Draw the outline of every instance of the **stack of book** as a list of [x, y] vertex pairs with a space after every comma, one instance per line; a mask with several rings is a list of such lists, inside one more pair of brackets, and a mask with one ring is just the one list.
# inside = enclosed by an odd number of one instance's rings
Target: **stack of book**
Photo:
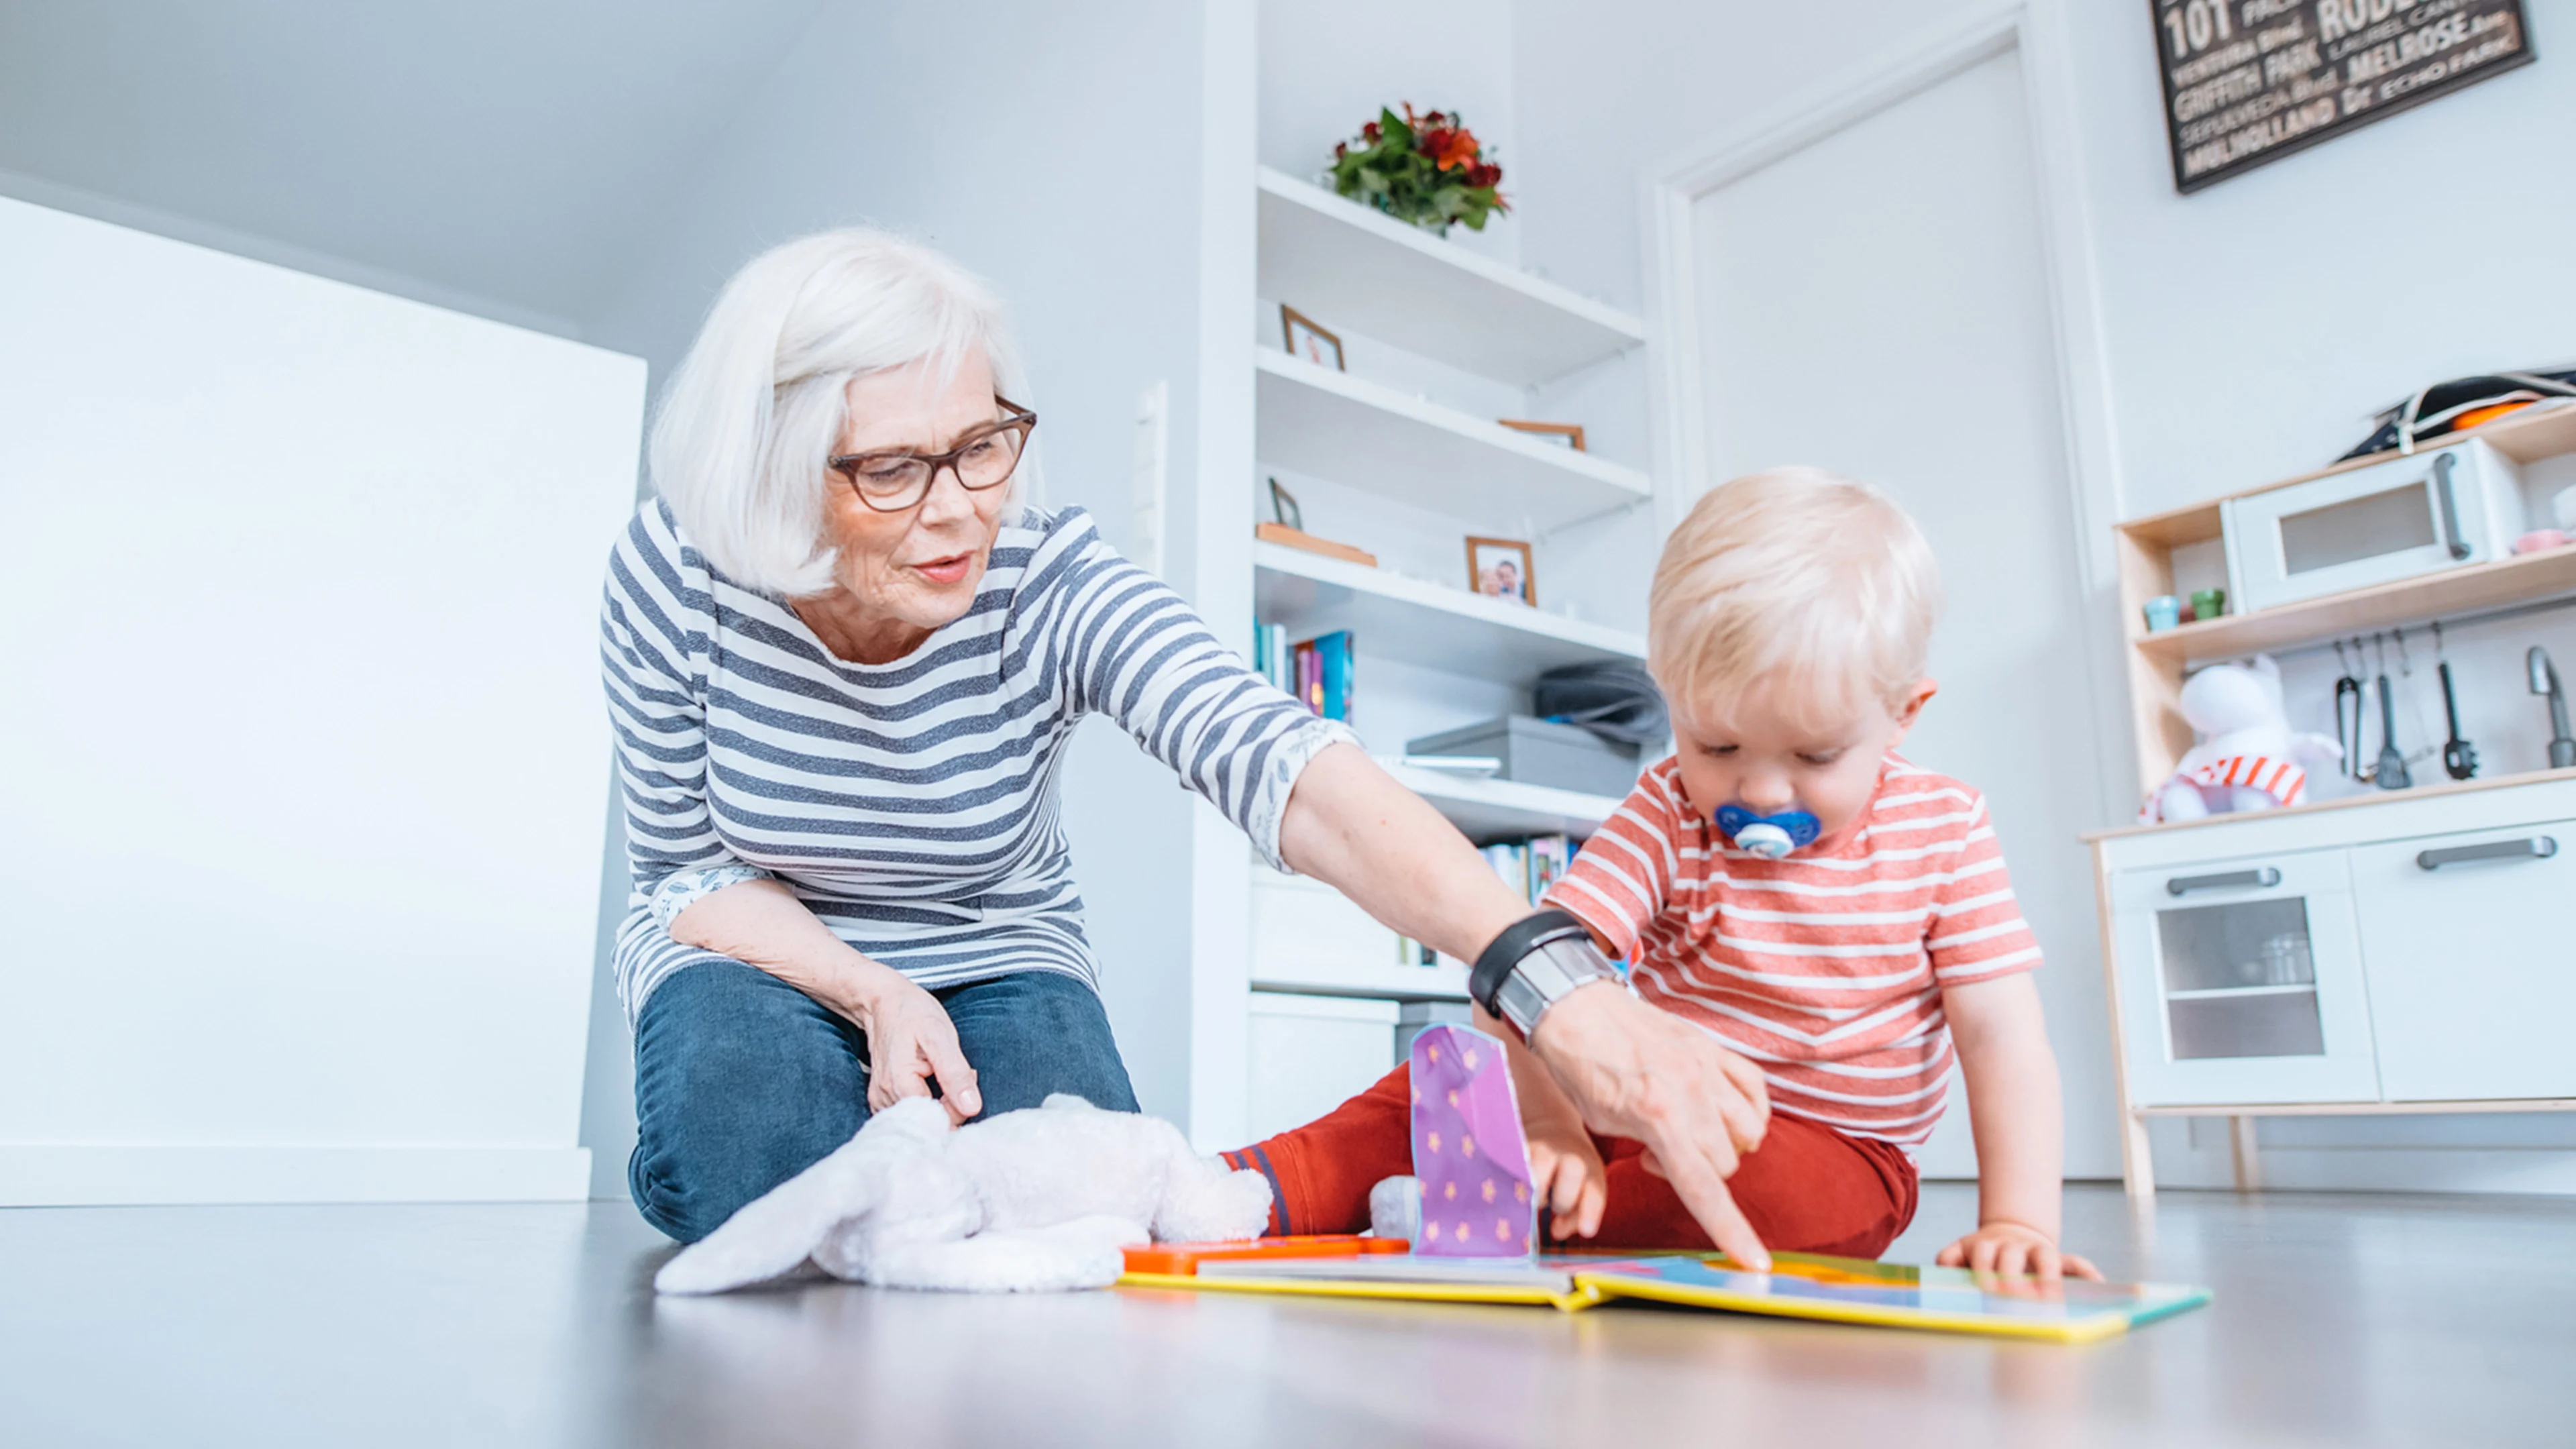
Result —
[[1317, 715], [1346, 722], [1351, 719], [1354, 655], [1352, 633], [1343, 629], [1290, 645], [1284, 625], [1266, 624], [1256, 628], [1254, 668]]

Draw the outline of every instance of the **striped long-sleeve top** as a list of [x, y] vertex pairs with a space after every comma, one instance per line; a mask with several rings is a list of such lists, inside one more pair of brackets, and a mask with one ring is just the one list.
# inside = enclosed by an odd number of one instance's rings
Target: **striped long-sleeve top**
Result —
[[896, 662], [866, 666], [835, 657], [787, 604], [740, 587], [710, 567], [657, 498], [641, 508], [609, 560], [602, 619], [603, 668], [624, 800], [634, 892], [614, 950], [617, 986], [631, 1020], [658, 984], [708, 954], [672, 939], [669, 923], [692, 901], [737, 881], [766, 877], [785, 883], [841, 940], [930, 988], [1026, 970], [1056, 971], [1098, 985], [1059, 813], [1059, 761], [1082, 715], [1103, 712], [1244, 830], [1275, 867], [1281, 814], [1305, 762], [1348, 730], [1314, 716], [1244, 666], [1169, 587], [1116, 555], [1082, 511], [1026, 512], [1000, 529], [971, 609]]
[[1943, 989], [2034, 968], [2041, 953], [2019, 910], [1982, 796], [1955, 780], [1890, 756], [1858, 828], [1836, 846], [1770, 861], [1730, 846], [1686, 795], [1676, 759], [1653, 765], [1549, 893], [1545, 902], [1574, 914], [1631, 963], [1631, 979], [1641, 998], [1698, 1024], [1762, 1067], [1774, 1109], [1859, 1135], [1912, 1145], [1928, 1137], [1941, 1113], [1953, 1053], [1943, 1005]]

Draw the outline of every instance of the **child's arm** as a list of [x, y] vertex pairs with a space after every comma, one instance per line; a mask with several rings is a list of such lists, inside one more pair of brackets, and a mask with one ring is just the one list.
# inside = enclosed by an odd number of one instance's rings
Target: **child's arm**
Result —
[[2068, 1275], [2099, 1280], [2102, 1274], [2087, 1260], [2058, 1248], [2062, 1178], [2062, 1112], [2059, 1079], [2035, 985], [2026, 971], [1944, 989], [1944, 1005], [1965, 1082], [1979, 1169], [1979, 1227], [1940, 1252], [1938, 1263], [2006, 1274], [2032, 1273], [2045, 1281]]
[[1533, 1189], [1539, 1203], [1551, 1211], [1551, 1232], [1559, 1241], [1571, 1236], [1588, 1238], [1597, 1233], [1606, 1207], [1606, 1169], [1578, 1110], [1548, 1070], [1509, 1029], [1478, 1007], [1474, 1012], [1477, 1027], [1499, 1038], [1504, 1046], [1532, 1171]]

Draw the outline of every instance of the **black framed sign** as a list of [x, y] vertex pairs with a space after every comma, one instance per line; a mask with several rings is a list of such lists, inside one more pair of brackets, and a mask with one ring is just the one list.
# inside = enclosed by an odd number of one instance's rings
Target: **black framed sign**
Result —
[[2185, 194], [2535, 59], [2521, 0], [2150, 0], [2161, 66], [2175, 185]]

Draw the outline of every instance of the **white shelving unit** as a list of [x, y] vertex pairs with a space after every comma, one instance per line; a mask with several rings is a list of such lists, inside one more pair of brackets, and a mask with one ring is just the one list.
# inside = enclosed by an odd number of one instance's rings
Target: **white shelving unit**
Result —
[[1299, 638], [1346, 627], [1363, 639], [1370, 655], [1479, 675], [1523, 680], [1560, 665], [1602, 658], [1643, 659], [1644, 637], [1291, 547], [1264, 542], [1254, 544], [1256, 611], [1262, 620], [1284, 624]]
[[1476, 779], [1380, 760], [1398, 781], [1436, 806], [1470, 839], [1557, 834], [1589, 836], [1620, 803], [1618, 799], [1498, 779]]
[[1256, 445], [1265, 461], [1438, 511], [1529, 519], [1540, 530], [1652, 500], [1652, 479], [1638, 470], [1553, 444], [1375, 382], [1266, 348], [1257, 354]]
[[[1320, 325], [1495, 382], [1489, 406], [1644, 344], [1638, 319], [1271, 170], [1257, 177], [1257, 294], [1305, 313]], [[1393, 505], [1412, 532], [1374, 551], [1420, 559], [1425, 515], [1456, 522], [1457, 537], [1494, 532], [1530, 536], [1652, 502], [1656, 484], [1640, 468], [1556, 445], [1363, 373], [1340, 371], [1258, 344], [1251, 350], [1252, 435], [1257, 466], [1321, 480]], [[1260, 1028], [1246, 1036], [1249, 1120], [1271, 1127], [1302, 1119], [1364, 1088], [1394, 1062], [1403, 1030], [1435, 1015], [1458, 1020], [1466, 985], [1461, 965], [1410, 965], [1395, 933], [1323, 883], [1253, 867], [1248, 895], [1248, 979]], [[1253, 612], [1297, 641], [1342, 628], [1353, 632], [1368, 718], [1391, 696], [1396, 719], [1487, 716], [1549, 669], [1578, 662], [1643, 659], [1645, 639], [1630, 632], [1279, 544], [1251, 545]], [[1589, 836], [1618, 800], [1509, 780], [1467, 778], [1390, 761], [1389, 770], [1479, 844], [1547, 835]], [[1402, 738], [1372, 741], [1394, 753]], [[1641, 580], [1653, 560], [1632, 561]]]
[[1266, 167], [1259, 173], [1259, 277], [1263, 295], [1292, 300], [1311, 316], [1351, 318], [1355, 328], [1406, 350], [1526, 388], [1642, 345], [1646, 336], [1640, 319], [1539, 278], [1528, 276]]

